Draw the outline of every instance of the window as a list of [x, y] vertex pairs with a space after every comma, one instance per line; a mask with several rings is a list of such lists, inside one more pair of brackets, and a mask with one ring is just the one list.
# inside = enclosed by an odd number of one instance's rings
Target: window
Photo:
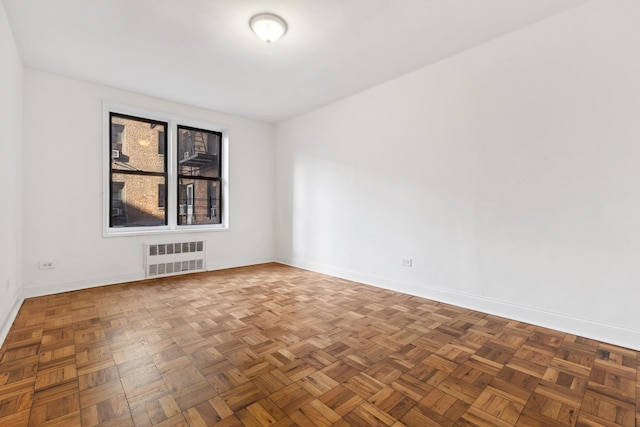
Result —
[[166, 185], [164, 184], [158, 184], [158, 209], [164, 209], [166, 205]]
[[226, 142], [225, 131], [187, 121], [177, 120], [161, 115], [136, 111], [128, 108], [114, 108], [105, 106], [105, 145], [108, 145], [109, 159], [105, 187], [106, 218], [105, 223], [105, 235], [134, 234], [152, 232], [164, 232], [193, 228], [225, 229], [227, 225], [226, 212], [223, 203], [226, 197], [226, 167], [223, 152]]
[[[166, 138], [160, 139], [158, 135], [166, 129], [167, 123], [136, 117], [112, 113], [110, 117], [111, 141], [111, 164], [110, 171], [111, 193], [111, 208], [110, 227], [134, 227], [167, 225], [166, 213], [149, 207], [156, 207], [160, 205], [159, 199], [166, 199], [166, 190], [163, 195], [156, 191], [161, 185], [166, 187], [167, 175], [167, 165], [164, 157], [158, 155], [158, 144], [166, 145]], [[126, 190], [126, 199], [123, 195]]]
[[158, 145], [157, 143], [158, 149], [158, 154], [160, 155], [164, 155], [165, 153], [165, 146], [165, 145], [167, 145], [160, 142], [165, 140], [165, 132], [163, 131], [158, 131]]
[[124, 182], [111, 182], [111, 212], [110, 216], [111, 220], [113, 226], [117, 226], [122, 225], [124, 218]]
[[123, 143], [124, 125], [111, 122], [111, 127], [111, 157], [115, 159], [119, 159], [123, 154]]
[[184, 126], [177, 126], [178, 178], [178, 225], [211, 224], [221, 224], [220, 207], [220, 194], [219, 190], [221, 178], [221, 151], [222, 133]]

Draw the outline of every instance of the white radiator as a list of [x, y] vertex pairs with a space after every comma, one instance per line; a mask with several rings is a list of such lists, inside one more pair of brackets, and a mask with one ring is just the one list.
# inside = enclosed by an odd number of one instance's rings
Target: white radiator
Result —
[[185, 242], [154, 244], [145, 244], [145, 273], [147, 278], [168, 276], [193, 272], [206, 271], [205, 267], [206, 249], [204, 241], [190, 241]]

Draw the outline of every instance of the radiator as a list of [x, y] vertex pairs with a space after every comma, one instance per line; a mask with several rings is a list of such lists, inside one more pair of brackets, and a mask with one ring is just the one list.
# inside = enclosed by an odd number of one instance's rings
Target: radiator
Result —
[[160, 277], [194, 272], [205, 271], [205, 259], [206, 249], [204, 241], [190, 241], [185, 242], [154, 244], [145, 244], [145, 273], [147, 278]]

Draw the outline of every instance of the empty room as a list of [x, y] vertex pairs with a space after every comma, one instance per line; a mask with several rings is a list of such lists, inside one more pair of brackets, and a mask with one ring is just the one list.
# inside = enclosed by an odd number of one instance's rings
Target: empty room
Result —
[[622, 0], [0, 0], [0, 426], [640, 426], [640, 1]]

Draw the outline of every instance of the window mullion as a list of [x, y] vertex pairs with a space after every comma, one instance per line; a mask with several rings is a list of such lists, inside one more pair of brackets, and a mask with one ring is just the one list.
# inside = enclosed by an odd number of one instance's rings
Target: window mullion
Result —
[[169, 121], [169, 125], [167, 131], [167, 151], [165, 156], [167, 177], [167, 196], [168, 200], [166, 208], [166, 211], [168, 223], [171, 229], [176, 229], [177, 219], [175, 212], [175, 207], [177, 204], [177, 196], [175, 191], [177, 179], [177, 167], [175, 159], [176, 144], [177, 146], [175, 129], [176, 125], [175, 121]]

